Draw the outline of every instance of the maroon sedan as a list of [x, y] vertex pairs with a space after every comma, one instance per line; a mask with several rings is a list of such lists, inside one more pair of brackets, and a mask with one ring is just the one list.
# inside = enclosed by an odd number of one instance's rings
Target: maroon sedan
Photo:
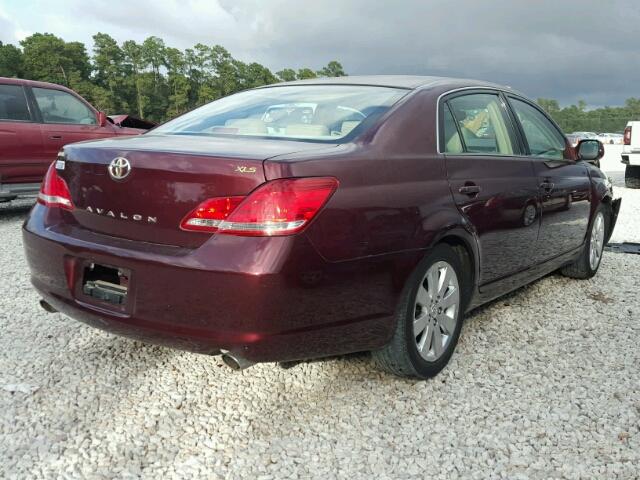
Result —
[[[44, 176], [49, 166], [64, 145], [84, 140], [99, 139], [120, 135], [137, 135], [152, 127], [148, 122], [132, 121], [126, 116], [122, 116], [115, 121], [96, 109], [75, 92], [60, 85], [20, 79], [0, 77], [0, 202], [11, 201], [20, 195], [37, 193]], [[136, 128], [125, 128], [126, 124], [135, 125]]]
[[146, 341], [209, 354], [222, 354], [227, 364], [239, 368], [266, 361], [290, 361], [369, 350], [382, 368], [397, 374], [429, 378], [445, 367], [457, 343], [465, 312], [554, 271], [579, 279], [595, 275], [621, 206], [602, 172], [591, 164], [603, 154], [598, 141], [584, 140], [574, 150], [553, 121], [534, 103], [508, 88], [476, 81], [423, 77], [377, 77], [310, 80], [258, 88], [220, 99], [184, 115], [143, 136], [102, 140], [66, 146], [49, 170], [37, 203], [24, 226], [24, 243], [34, 285], [42, 297], [42, 305], [102, 329]]

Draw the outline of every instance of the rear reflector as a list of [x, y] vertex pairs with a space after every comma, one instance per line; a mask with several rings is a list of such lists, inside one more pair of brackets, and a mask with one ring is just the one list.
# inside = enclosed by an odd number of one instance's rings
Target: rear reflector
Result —
[[631, 140], [632, 128], [631, 126], [627, 126], [624, 131], [624, 142], [623, 140], [624, 145], [631, 145]]
[[206, 200], [186, 216], [181, 223], [181, 228], [185, 230], [202, 231], [247, 236], [263, 236], [286, 235], [297, 233], [307, 226], [333, 194], [338, 185], [337, 179], [330, 177], [311, 177], [274, 180], [263, 184], [246, 197], [223, 197]]
[[72, 202], [70, 193], [66, 182], [58, 175], [54, 162], [50, 166], [46, 174], [41, 186], [37, 201], [45, 206], [53, 208], [62, 208], [70, 210], [73, 210], [74, 206]]

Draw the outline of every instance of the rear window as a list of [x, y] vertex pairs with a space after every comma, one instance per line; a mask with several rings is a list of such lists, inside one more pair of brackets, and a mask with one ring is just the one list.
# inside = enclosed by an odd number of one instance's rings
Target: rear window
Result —
[[344, 85], [305, 85], [262, 88], [238, 93], [215, 101], [179, 117], [155, 129], [155, 133], [183, 135], [200, 135], [253, 136], [268, 138], [293, 139], [326, 142], [338, 142], [360, 131], [385, 112], [405, 94], [408, 90], [384, 87]]
[[22, 87], [18, 85], [0, 85], [0, 120], [27, 121], [31, 120], [24, 91]]

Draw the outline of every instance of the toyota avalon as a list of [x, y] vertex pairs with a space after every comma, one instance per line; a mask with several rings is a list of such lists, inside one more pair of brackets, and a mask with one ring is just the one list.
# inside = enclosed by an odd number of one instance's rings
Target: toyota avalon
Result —
[[228, 365], [241, 369], [256, 362], [293, 361], [371, 350], [377, 365], [394, 374], [424, 378], [437, 374], [449, 362], [460, 333], [465, 312], [556, 270], [574, 278], [591, 278], [597, 271], [621, 206], [604, 174], [594, 166], [604, 152], [598, 140], [582, 140], [574, 149], [554, 122], [534, 103], [510, 88], [478, 81], [428, 77], [371, 76], [299, 81], [251, 89], [210, 103], [140, 136], [92, 141], [66, 146], [49, 169], [36, 204], [22, 229], [31, 278], [43, 306], [109, 332], [190, 351], [222, 356]]

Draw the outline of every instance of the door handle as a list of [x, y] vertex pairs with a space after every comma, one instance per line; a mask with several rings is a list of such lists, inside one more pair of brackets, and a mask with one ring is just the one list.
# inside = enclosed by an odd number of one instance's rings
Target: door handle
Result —
[[552, 191], [554, 187], [554, 183], [546, 181], [545, 181], [540, 184], [540, 189], [544, 190], [544, 191], [548, 192]]
[[458, 189], [459, 193], [466, 195], [473, 196], [478, 194], [481, 190], [479, 186], [475, 185], [464, 185]]
[[63, 138], [62, 135], [52, 135], [51, 134], [50, 139], [58, 140], [61, 140]]

